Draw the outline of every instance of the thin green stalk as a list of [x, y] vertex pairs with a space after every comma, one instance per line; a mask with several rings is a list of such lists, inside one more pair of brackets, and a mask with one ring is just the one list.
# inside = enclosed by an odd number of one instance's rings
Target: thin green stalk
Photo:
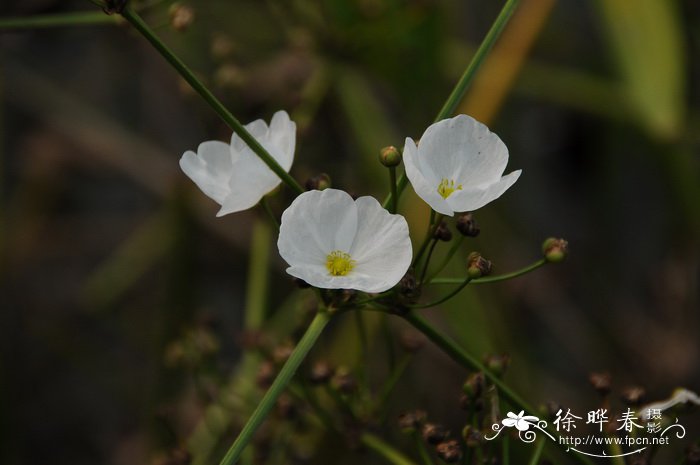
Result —
[[413, 431], [412, 435], [422, 461], [424, 465], [435, 465], [421, 437], [417, 431]]
[[427, 278], [427, 282], [431, 284], [434, 279], [447, 265], [450, 261], [454, 255], [459, 249], [463, 242], [465, 236], [460, 235], [458, 239], [454, 241], [452, 245], [440, 264], [436, 268], [432, 274]]
[[[509, 280], [529, 273], [543, 266], [548, 263], [544, 258], [519, 270], [502, 275], [490, 276], [472, 280], [470, 284], [483, 284]], [[427, 283], [432, 284], [457, 284], [462, 283], [464, 278], [434, 278]]]
[[328, 312], [320, 311], [316, 315], [303, 336], [263, 398], [239, 434], [237, 438], [220, 463], [222, 465], [231, 465], [237, 462], [245, 448], [251, 440], [254, 434], [272, 409], [278, 397], [283, 391], [304, 359], [311, 349], [330, 319]]
[[34, 15], [26, 17], [18, 17], [0, 18], [0, 31], [33, 29], [59, 27], [67, 27], [87, 25], [117, 24], [118, 18], [106, 15], [101, 12], [90, 12], [77, 12], [42, 15]]
[[250, 262], [248, 268], [248, 276], [246, 294], [246, 300], [244, 322], [244, 326], [246, 330], [251, 331], [259, 330], [263, 325], [265, 319], [266, 309], [266, 300], [268, 293], [268, 278], [270, 247], [272, 236], [269, 226], [263, 221], [259, 219], [253, 226], [253, 232], [251, 242]]
[[472, 281], [468, 276], [462, 280], [461, 284], [446, 295], [435, 301], [425, 304], [420, 304], [411, 306], [410, 308], [415, 309], [430, 308], [438, 305], [450, 299], [456, 295], [468, 284]]
[[390, 213], [396, 213], [398, 208], [398, 199], [397, 186], [396, 167], [388, 167], [390, 179], [390, 190], [391, 200]]
[[390, 463], [394, 465], [417, 465], [413, 461], [375, 435], [365, 432], [360, 437], [361, 443], [384, 458]]
[[132, 8], [127, 6], [122, 13], [123, 17], [132, 24], [199, 94], [214, 110], [219, 116], [253, 151], [280, 179], [298, 194], [305, 192], [294, 178], [281, 167], [278, 163], [213, 94], [195, 75], [164, 43]]
[[546, 438], [538, 438], [532, 455], [527, 465], [539, 465], [541, 456], [546, 442]]
[[394, 369], [393, 369], [389, 378], [385, 383], [382, 389], [376, 404], [380, 412], [377, 416], [380, 424], [383, 424], [387, 416], [389, 405], [389, 400], [393, 391], [397, 385], [402, 376], [409, 365], [412, 358], [411, 354], [406, 354], [401, 359]]
[[421, 284], [423, 283], [427, 272], [432, 255], [436, 246], [438, 242], [438, 238], [433, 238], [432, 242], [431, 242], [425, 262], [423, 265], [421, 274], [418, 282]]
[[369, 360], [368, 356], [369, 350], [369, 343], [367, 335], [367, 329], [363, 317], [363, 312], [358, 311], [354, 311], [355, 319], [359, 338], [360, 348], [360, 382], [367, 392], [369, 392]]
[[418, 263], [430, 242], [433, 237], [435, 225], [437, 225], [443, 215], [438, 215], [435, 211], [431, 209], [428, 229], [425, 237], [417, 253], [416, 254], [412, 263], [412, 267], [416, 267]]
[[502, 439], [502, 462], [501, 460], [502, 465], [510, 465], [510, 455], [509, 448], [510, 444], [509, 435], [504, 435]]
[[280, 226], [279, 222], [275, 216], [273, 211], [272, 210], [266, 197], [264, 196], [261, 200], [260, 205], [261, 203], [262, 207], [266, 213], [274, 227], [279, 233]]
[[[536, 412], [536, 410], [511, 389], [507, 384], [491, 371], [487, 368], [477, 359], [463, 349], [453, 340], [436, 329], [431, 325], [422, 317], [414, 312], [410, 311], [402, 316], [405, 320], [421, 332], [440, 348], [451, 358], [460, 365], [471, 370], [483, 372], [485, 377], [494, 385], [498, 388], [501, 394], [511, 405], [517, 409], [529, 412]], [[593, 465], [591, 461], [585, 456], [578, 454], [572, 456], [581, 463], [585, 465]], [[553, 436], [558, 437], [557, 433], [549, 427], [547, 429]]]
[[[453, 89], [450, 95], [437, 115], [434, 122], [447, 118], [452, 115], [454, 111], [468, 89], [482, 64], [500, 35], [520, 0], [507, 0], [493, 24], [477, 50], [462, 76]], [[397, 194], [397, 198], [403, 191], [408, 184], [408, 180], [405, 173], [398, 179]], [[383, 204], [385, 208], [392, 200], [392, 194], [388, 195]]]

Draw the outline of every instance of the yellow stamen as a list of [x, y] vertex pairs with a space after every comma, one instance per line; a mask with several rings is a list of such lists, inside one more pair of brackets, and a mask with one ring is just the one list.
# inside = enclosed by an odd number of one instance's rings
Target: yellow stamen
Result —
[[328, 255], [326, 261], [326, 266], [331, 276], [345, 276], [355, 267], [356, 261], [352, 260], [349, 254], [336, 249]]
[[443, 178], [438, 186], [437, 190], [440, 195], [445, 199], [449, 197], [454, 191], [458, 190], [462, 190], [462, 184], [456, 185], [454, 180], [450, 180]]

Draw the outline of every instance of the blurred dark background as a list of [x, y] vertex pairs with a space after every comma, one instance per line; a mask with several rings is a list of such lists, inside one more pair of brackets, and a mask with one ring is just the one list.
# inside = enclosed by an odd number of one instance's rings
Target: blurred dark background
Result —
[[[80, 11], [95, 12], [93, 24], [0, 32], [0, 463], [109, 464], [162, 463], [175, 446], [191, 450], [195, 463], [215, 463], [262, 391], [250, 385], [261, 360], [241, 355], [242, 330], [263, 328], [270, 345], [287, 343], [304, 324], [310, 295], [296, 289], [275, 250], [274, 238], [258, 209], [215, 219], [217, 207], [178, 170], [178, 157], [207, 139], [228, 140], [231, 132], [131, 26], [86, 1], [23, 0], [0, 5], [0, 19]], [[582, 412], [596, 408], [600, 400], [586, 379], [592, 371], [611, 373], [614, 405], [627, 386], [643, 386], [649, 401], [667, 398], [676, 387], [700, 390], [699, 300], [700, 166], [700, 109], [699, 100], [700, 4], [690, 0], [599, 0], [521, 0], [521, 4], [458, 110], [487, 123], [511, 150], [508, 170], [523, 169], [521, 180], [501, 198], [475, 214], [483, 233], [465, 243], [463, 254], [476, 249], [494, 261], [498, 273], [517, 269], [539, 258], [542, 239], [553, 235], [569, 239], [570, 259], [506, 283], [468, 288], [455, 301], [426, 313], [474, 354], [508, 353], [512, 361], [506, 380], [535, 406], [554, 401]], [[135, 2], [145, 19], [244, 123], [286, 108], [299, 127], [294, 175], [300, 182], [322, 171], [331, 175], [334, 186], [361, 195], [385, 196], [386, 175], [376, 159], [379, 148], [421, 135], [442, 105], [500, 9], [501, 1], [380, 0], [250, 1]], [[416, 355], [390, 403], [390, 417], [418, 406], [458, 432], [461, 422], [456, 399], [466, 373], [430, 345]], [[353, 365], [358, 345], [351, 316], [337, 320], [311, 358]], [[408, 188], [400, 206], [417, 241], [422, 237], [429, 210]], [[260, 260], [271, 267], [265, 302], [254, 303], [245, 289]], [[677, 459], [700, 434], [697, 413], [681, 418], [689, 434], [661, 453]], [[377, 332], [370, 367], [376, 384], [386, 377], [385, 349]], [[290, 203], [291, 193], [284, 189], [270, 201], [277, 215]], [[335, 449], [333, 443], [311, 442], [318, 458]], [[462, 276], [463, 258], [454, 260], [444, 275]], [[401, 445], [396, 426], [390, 420], [382, 431]], [[403, 333], [407, 326], [392, 320], [392, 332]], [[347, 453], [347, 462], [358, 460], [358, 451]], [[263, 312], [249, 317], [251, 305]]]

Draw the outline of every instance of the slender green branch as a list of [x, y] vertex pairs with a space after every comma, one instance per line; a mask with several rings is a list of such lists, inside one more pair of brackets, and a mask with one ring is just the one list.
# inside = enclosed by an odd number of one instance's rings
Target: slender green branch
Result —
[[108, 16], [101, 12], [77, 12], [42, 15], [35, 15], [24, 17], [16, 17], [0, 18], [0, 31], [36, 29], [58, 27], [67, 27], [89, 25], [117, 24], [119, 20], [118, 17]]
[[[477, 279], [471, 281], [471, 284], [482, 284], [491, 283], [509, 280], [529, 273], [543, 266], [548, 263], [544, 258], [519, 270], [509, 273], [501, 275], [489, 276]], [[429, 281], [429, 284], [458, 284], [463, 282], [464, 278], [436, 278]]]
[[360, 348], [360, 365], [359, 369], [360, 373], [360, 381], [364, 389], [366, 389], [369, 393], [369, 342], [363, 312], [358, 311], [354, 311], [356, 325], [358, 333]]
[[541, 456], [546, 442], [546, 438], [538, 438], [532, 455], [527, 465], [539, 465]]
[[413, 439], [422, 461], [424, 465], [434, 465], [433, 459], [431, 457], [420, 435], [416, 430], [412, 434]]
[[436, 268], [434, 272], [428, 277], [427, 282], [432, 283], [435, 277], [445, 268], [452, 258], [457, 251], [458, 251], [464, 240], [464, 236], [460, 234], [459, 239], [455, 240], [449, 250], [440, 264]]
[[[431, 325], [422, 317], [414, 312], [410, 311], [402, 316], [406, 321], [412, 325], [427, 337], [447, 354], [451, 358], [460, 365], [471, 370], [483, 372], [485, 377], [494, 385], [498, 388], [501, 394], [511, 405], [517, 409], [529, 412], [536, 412], [536, 410], [525, 401], [517, 394], [503, 381], [500, 378], [487, 368], [477, 359], [463, 349], [453, 340], [436, 329]], [[587, 465], [593, 465], [591, 461], [585, 456], [578, 454], [572, 456], [581, 463]], [[549, 427], [546, 429], [556, 437], [558, 434]]]
[[315, 317], [269, 389], [239, 434], [237, 438], [220, 463], [222, 465], [231, 465], [237, 462], [241, 454], [252, 438], [255, 432], [267, 416], [277, 400], [316, 341], [331, 318], [327, 312], [321, 310]]
[[[434, 121], [436, 122], [451, 116], [471, 84], [484, 60], [488, 55], [491, 49], [500, 35], [520, 0], [507, 0], [493, 24], [477, 50], [462, 76], [453, 89], [450, 95], [437, 115]], [[408, 180], [405, 173], [398, 179], [397, 193], [397, 197], [402, 193], [408, 183]], [[389, 194], [382, 205], [386, 208], [391, 201], [392, 194]]]
[[429, 224], [426, 234], [423, 241], [416, 254], [412, 263], [412, 267], [416, 267], [418, 263], [430, 242], [433, 237], [434, 231], [442, 216], [431, 209], [430, 213]]
[[417, 465], [413, 461], [375, 435], [365, 432], [359, 437], [362, 444], [371, 449], [384, 458], [390, 463], [394, 465]]
[[410, 308], [417, 309], [428, 308], [436, 306], [450, 299], [456, 295], [468, 284], [472, 281], [470, 277], [465, 277], [462, 281], [460, 285], [454, 289], [444, 296], [435, 301], [425, 304], [419, 304], [411, 306]]
[[266, 196], [261, 199], [260, 205], [261, 204], [263, 209], [266, 213], [274, 227], [279, 233], [280, 226], [279, 222], [273, 212], [270, 206]]
[[385, 419], [387, 414], [391, 395], [405, 371], [408, 367], [412, 358], [413, 357], [409, 354], [404, 355], [396, 366], [392, 371], [389, 378], [385, 383], [382, 389], [376, 404], [380, 411], [378, 417], [381, 425]]
[[438, 242], [438, 238], [433, 238], [432, 242], [431, 242], [425, 262], [423, 265], [421, 274], [418, 282], [422, 284], [424, 281], [429, 265], [431, 259], [435, 248]]
[[397, 186], [396, 167], [389, 167], [390, 183], [390, 192], [391, 204], [390, 213], [396, 213], [398, 208], [398, 199]]
[[293, 177], [282, 168], [278, 163], [213, 94], [195, 75], [164, 43], [132, 8], [127, 6], [121, 15], [133, 25], [198, 93], [214, 110], [220, 117], [253, 151], [278, 177], [298, 194], [303, 192], [302, 188]]

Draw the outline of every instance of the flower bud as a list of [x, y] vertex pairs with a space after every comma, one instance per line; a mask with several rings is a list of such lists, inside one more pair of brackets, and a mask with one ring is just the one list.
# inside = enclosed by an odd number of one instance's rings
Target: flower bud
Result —
[[420, 409], [415, 411], [401, 413], [398, 418], [398, 425], [402, 433], [411, 434], [418, 430], [419, 426], [425, 421], [426, 417], [426, 413]]
[[323, 190], [331, 187], [331, 179], [329, 175], [325, 173], [321, 173], [310, 178], [306, 181], [305, 186], [308, 191], [313, 190]]
[[563, 239], [550, 237], [543, 242], [542, 249], [545, 260], [551, 263], [557, 263], [563, 261], [568, 254], [568, 242]]
[[412, 271], [410, 269], [399, 282], [398, 287], [399, 294], [403, 297], [409, 302], [412, 302], [419, 298], [421, 294], [420, 288], [417, 284], [416, 279]]
[[436, 446], [436, 453], [441, 459], [447, 463], [455, 463], [460, 461], [462, 457], [462, 452], [461, 448], [456, 440], [450, 440], [441, 443]]
[[379, 157], [380, 162], [386, 167], [395, 167], [399, 165], [402, 160], [402, 156], [400, 152], [396, 147], [392, 146], [388, 146], [381, 149]]
[[589, 375], [589, 382], [592, 386], [600, 395], [604, 397], [608, 395], [611, 389], [611, 375], [606, 372], [594, 372]]
[[183, 32], [193, 23], [195, 17], [193, 9], [189, 6], [177, 2], [170, 5], [169, 12], [171, 25], [176, 31]]
[[433, 236], [435, 239], [446, 242], [451, 240], [452, 234], [447, 225], [445, 221], [441, 221], [439, 225], [435, 229]]
[[473, 252], [468, 255], [467, 275], [472, 279], [476, 279], [484, 276], [488, 276], [492, 270], [492, 263], [484, 258], [477, 252]]
[[457, 217], [456, 224], [456, 229], [463, 235], [469, 237], [476, 237], [480, 234], [480, 229], [477, 223], [474, 218], [473, 213], [469, 212], [461, 214]]
[[449, 433], [444, 426], [430, 423], [427, 423], [423, 426], [422, 435], [425, 441], [431, 444], [437, 444], [443, 441], [448, 437]]

